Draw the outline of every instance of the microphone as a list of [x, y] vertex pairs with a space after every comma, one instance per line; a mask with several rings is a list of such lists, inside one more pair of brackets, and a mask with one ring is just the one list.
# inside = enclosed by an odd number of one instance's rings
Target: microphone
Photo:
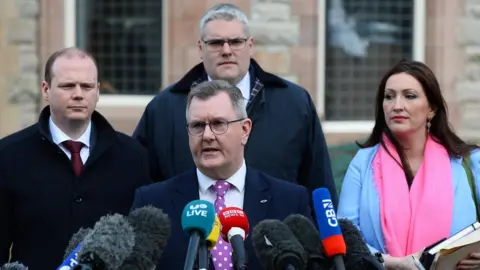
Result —
[[125, 217], [119, 214], [114, 214], [101, 217], [94, 226], [91, 232], [84, 239], [78, 252], [78, 264], [73, 267], [73, 270], [98, 270], [117, 269], [130, 254], [135, 243], [135, 235], [132, 227], [126, 219]]
[[244, 241], [248, 235], [249, 231], [249, 226], [248, 219], [245, 213], [241, 208], [235, 207], [227, 207], [220, 211], [219, 215], [219, 219], [221, 224], [221, 234], [223, 239], [228, 242], [232, 245], [233, 256], [232, 257], [234, 265], [236, 269], [243, 270], [248, 268], [246, 254], [244, 245]]
[[205, 270], [209, 269], [209, 250], [210, 250], [215, 247], [216, 244], [220, 235], [220, 227], [221, 225], [218, 216], [215, 215], [215, 219], [214, 224], [212, 230], [208, 236], [205, 241], [200, 241], [198, 252], [198, 266], [199, 270]]
[[79, 246], [84, 239], [92, 230], [91, 228], [80, 228], [76, 233], [72, 235], [65, 251], [64, 259], [65, 259], [70, 256], [75, 249], [79, 249]]
[[13, 262], [11, 263], [7, 263], [0, 267], [0, 270], [28, 270], [28, 267], [18, 262]]
[[260, 222], [253, 228], [252, 235], [252, 242], [256, 255], [259, 259], [262, 266], [265, 270], [303, 270], [306, 268], [307, 260], [307, 255], [304, 249], [286, 225], [282, 222], [278, 220], [267, 219]]
[[375, 256], [373, 256], [365, 243], [364, 239], [360, 232], [357, 228], [350, 220], [346, 219], [339, 219], [338, 221], [342, 231], [347, 247], [346, 254], [344, 258], [345, 265], [347, 269], [370, 270], [380, 270], [385, 269]]
[[162, 255], [168, 240], [171, 234], [171, 224], [168, 215], [164, 213], [161, 209], [151, 206], [145, 206], [134, 210], [128, 215], [127, 219], [133, 228], [135, 235], [135, 244], [131, 253], [117, 270], [148, 270], [155, 269], [156, 264], [160, 261]]
[[88, 234], [92, 231], [90, 228], [81, 228], [74, 234], [73, 234], [69, 242], [65, 251], [64, 260], [61, 265], [56, 269], [59, 270], [69, 270], [78, 263], [78, 250], [80, 249], [81, 245], [80, 245], [83, 240], [86, 236]]
[[215, 246], [219, 238], [220, 234], [220, 230], [221, 224], [217, 215], [215, 215], [215, 218], [214, 225], [211, 232], [208, 236], [205, 242], [208, 249], [209, 250], [213, 249]]
[[346, 270], [342, 256], [346, 254], [346, 245], [340, 228], [336, 216], [328, 189], [324, 188], [318, 188], [313, 191], [313, 196], [312, 196], [315, 213], [324, 250], [324, 252], [329, 258], [333, 258], [334, 264], [337, 270]]
[[184, 270], [192, 270], [194, 266], [199, 244], [201, 240], [205, 240], [212, 230], [215, 222], [215, 210], [213, 204], [204, 200], [196, 200], [187, 204], [183, 210], [181, 218], [181, 223], [184, 233], [190, 237], [184, 266]]
[[290, 230], [296, 238], [301, 245], [302, 245], [308, 256], [308, 263], [306, 269], [313, 270], [331, 269], [331, 262], [322, 254], [324, 253], [320, 235], [315, 226], [309, 219], [302, 215], [298, 214], [293, 214], [286, 217], [283, 222]]

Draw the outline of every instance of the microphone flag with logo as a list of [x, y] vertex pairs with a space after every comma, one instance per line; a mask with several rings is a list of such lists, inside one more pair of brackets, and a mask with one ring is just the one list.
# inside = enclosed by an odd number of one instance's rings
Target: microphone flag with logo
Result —
[[224, 241], [231, 243], [233, 254], [232, 253], [233, 264], [235, 267], [235, 269], [247, 269], [247, 259], [244, 245], [244, 241], [248, 235], [249, 231], [249, 224], [248, 219], [245, 213], [241, 208], [235, 207], [227, 207], [220, 211], [219, 216], [220, 221], [221, 225], [221, 234]]
[[181, 223], [184, 233], [190, 237], [184, 266], [184, 270], [192, 270], [194, 266], [199, 244], [201, 240], [205, 241], [213, 228], [215, 220], [215, 209], [213, 204], [204, 200], [196, 200], [187, 204], [183, 210], [181, 218]]
[[325, 188], [318, 188], [313, 191], [312, 198], [316, 217], [323, 246], [325, 255], [330, 258], [333, 258], [337, 270], [345, 269], [343, 257], [346, 253], [346, 246], [336, 215], [331, 198], [329, 190]]

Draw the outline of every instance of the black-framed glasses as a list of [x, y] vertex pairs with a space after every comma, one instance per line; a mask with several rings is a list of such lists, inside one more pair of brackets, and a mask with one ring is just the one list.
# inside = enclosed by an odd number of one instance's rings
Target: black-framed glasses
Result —
[[211, 131], [213, 133], [217, 135], [221, 135], [227, 132], [230, 123], [240, 122], [246, 118], [241, 118], [232, 121], [222, 120], [214, 120], [208, 123], [205, 122], [195, 121], [187, 124], [187, 129], [190, 134], [194, 136], [198, 136], [203, 135], [204, 132], [207, 125], [209, 126]]
[[204, 40], [202, 41], [206, 44], [207, 50], [214, 52], [215, 51], [219, 51], [223, 48], [225, 43], [228, 43], [229, 47], [233, 50], [241, 50], [245, 48], [246, 42], [249, 38], [236, 38], [232, 39], [218, 39]]

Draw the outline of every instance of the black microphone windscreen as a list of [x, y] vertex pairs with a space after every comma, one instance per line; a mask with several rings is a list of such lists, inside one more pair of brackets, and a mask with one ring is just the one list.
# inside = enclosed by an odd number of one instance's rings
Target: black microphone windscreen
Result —
[[367, 246], [361, 233], [358, 229], [350, 220], [346, 219], [338, 219], [339, 225], [342, 231], [344, 239], [346, 244], [347, 250], [346, 254], [344, 257], [344, 261], [346, 269], [370, 270], [374, 270], [379, 269], [377, 264], [372, 263], [372, 260], [376, 260], [372, 254]]
[[320, 235], [316, 227], [309, 219], [302, 215], [298, 214], [292, 214], [285, 218], [283, 222], [284, 222], [299, 242], [303, 247], [309, 257], [307, 269], [316, 270], [327, 269], [331, 268], [332, 264], [324, 254], [323, 247]]
[[7, 263], [0, 267], [0, 270], [28, 270], [28, 267], [20, 263], [16, 262], [11, 262], [13, 263]]
[[72, 235], [66, 249], [65, 250], [65, 254], [63, 260], [66, 260], [67, 258], [72, 252], [83, 240], [87, 234], [91, 232], [91, 228], [80, 228], [76, 233]]
[[154, 269], [156, 265], [160, 260], [165, 247], [171, 232], [171, 224], [168, 215], [164, 213], [161, 209], [150, 206], [146, 206], [134, 210], [129, 214], [128, 219], [134, 230], [136, 237], [136, 242], [132, 252], [127, 258], [118, 270], [149, 270]]
[[79, 266], [82, 262], [82, 258], [91, 259], [93, 257], [100, 259], [106, 269], [117, 269], [130, 254], [135, 243], [135, 235], [132, 227], [124, 216], [117, 214], [102, 216], [99, 221], [94, 226], [91, 232], [86, 236], [78, 253]]
[[307, 254], [302, 246], [284, 223], [278, 220], [271, 220], [267, 219], [260, 222], [253, 228], [252, 237], [252, 242], [256, 254], [265, 270], [286, 269], [286, 266], [290, 264], [294, 269], [303, 270], [306, 268], [307, 262]]

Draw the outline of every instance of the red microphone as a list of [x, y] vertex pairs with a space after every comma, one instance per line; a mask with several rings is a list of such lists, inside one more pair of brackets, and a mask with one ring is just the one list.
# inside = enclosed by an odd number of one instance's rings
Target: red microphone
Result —
[[243, 270], [248, 268], [246, 254], [244, 245], [244, 241], [248, 235], [249, 231], [249, 226], [248, 219], [245, 213], [241, 208], [235, 207], [228, 207], [219, 212], [219, 218], [221, 226], [221, 234], [223, 239], [228, 242], [232, 244], [233, 255], [232, 260], [233, 260], [235, 269]]

